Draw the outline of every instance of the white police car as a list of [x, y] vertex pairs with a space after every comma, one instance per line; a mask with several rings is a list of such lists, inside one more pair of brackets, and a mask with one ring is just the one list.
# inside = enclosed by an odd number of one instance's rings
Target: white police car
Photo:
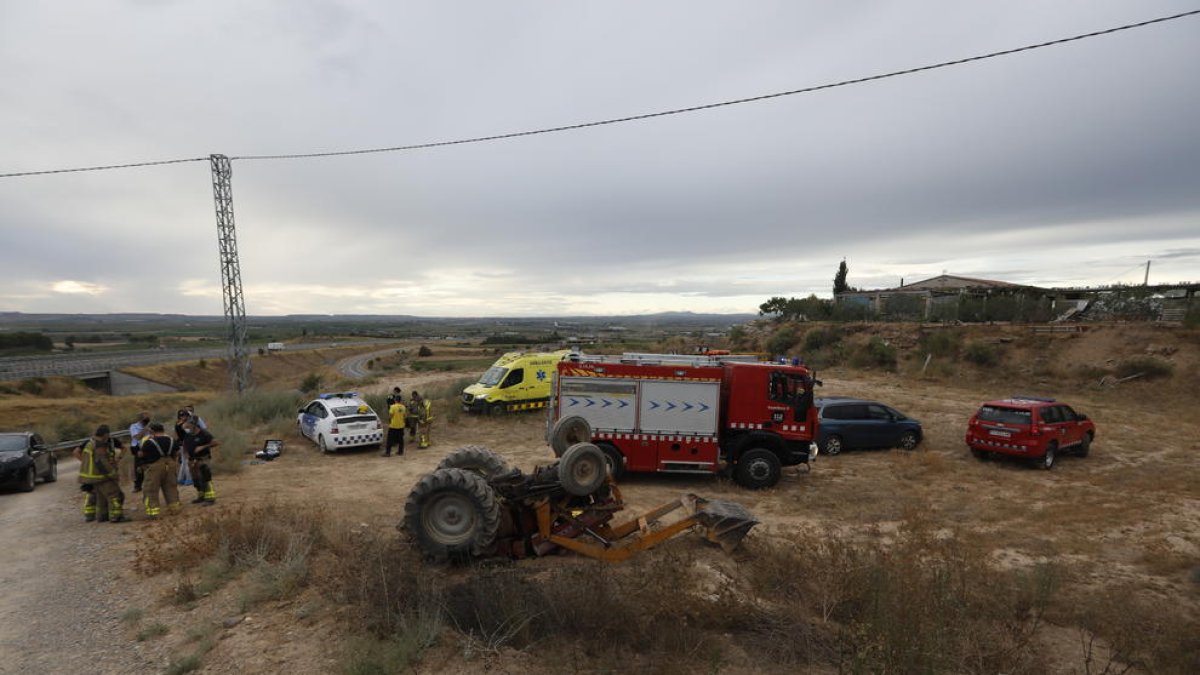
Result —
[[300, 434], [315, 442], [322, 452], [331, 452], [346, 448], [380, 445], [383, 441], [383, 428], [379, 417], [355, 392], [324, 393], [298, 411], [297, 422]]

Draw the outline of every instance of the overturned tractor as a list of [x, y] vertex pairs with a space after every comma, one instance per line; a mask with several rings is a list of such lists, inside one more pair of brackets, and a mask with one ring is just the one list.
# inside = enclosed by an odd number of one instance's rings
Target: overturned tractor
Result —
[[616, 525], [611, 522], [624, 505], [620, 491], [612, 480], [603, 451], [591, 443], [575, 443], [554, 463], [525, 474], [485, 447], [463, 446], [443, 459], [436, 470], [419, 480], [406, 501], [403, 527], [425, 554], [438, 561], [461, 561], [473, 558], [542, 556], [568, 550], [601, 560], [622, 561], [695, 526], [703, 529], [707, 538], [731, 552], [758, 521], [740, 504], [711, 500], [689, 494]]

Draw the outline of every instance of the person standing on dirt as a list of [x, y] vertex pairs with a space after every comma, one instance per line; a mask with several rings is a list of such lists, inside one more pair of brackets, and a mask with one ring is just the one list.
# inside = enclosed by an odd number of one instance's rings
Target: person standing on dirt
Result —
[[193, 500], [193, 504], [211, 505], [215, 503], [216, 497], [212, 477], [210, 465], [213, 458], [213, 452], [220, 444], [209, 431], [200, 428], [195, 417], [189, 417], [183, 425], [185, 435], [183, 447], [183, 451], [189, 463], [189, 468], [194, 485], [198, 493], [197, 498]]
[[418, 408], [418, 420], [419, 448], [428, 448], [431, 444], [431, 431], [433, 419], [432, 410], [432, 401], [422, 398]]
[[194, 404], [189, 403], [184, 406], [184, 408], [188, 413], [189, 417], [193, 418], [199, 428], [204, 431], [208, 431], [208, 427], [205, 421], [196, 413]]
[[390, 396], [387, 398], [389, 421], [385, 449], [383, 456], [390, 456], [393, 445], [397, 446], [397, 456], [403, 456], [405, 448], [404, 436], [407, 413], [406, 408], [401, 399]]
[[407, 414], [406, 425], [409, 432], [409, 439], [412, 440], [416, 439], [419, 421], [419, 412], [422, 402], [422, 398], [418, 392], [414, 390], [411, 395], [409, 403], [407, 407]]
[[181, 459], [180, 455], [187, 433], [184, 429], [184, 424], [191, 416], [189, 412], [186, 408], [182, 408], [177, 411], [177, 418], [174, 426], [175, 442], [175, 451], [174, 462], [176, 466], [176, 481], [178, 485], [193, 485], [188, 462], [186, 456]]
[[[84, 503], [85, 521], [114, 522], [123, 522], [127, 521], [122, 512], [124, 496], [119, 484], [118, 461], [118, 449], [110, 437], [110, 428], [106, 425], [101, 425], [96, 430], [92, 438], [79, 449], [80, 466], [78, 479], [82, 490], [88, 493]], [[89, 500], [91, 504], [92, 513], [89, 513]]]
[[133, 466], [133, 492], [141, 492], [144, 480], [144, 467], [140, 459], [139, 446], [143, 439], [149, 437], [150, 433], [149, 426], [151, 422], [149, 412], [143, 411], [138, 413], [137, 420], [129, 427], [130, 437], [130, 444]]
[[175, 443], [165, 432], [162, 423], [153, 422], [149, 426], [150, 436], [144, 438], [138, 447], [138, 454], [144, 473], [144, 512], [148, 519], [154, 519], [162, 515], [159, 497], [161, 492], [169, 513], [177, 513], [180, 508], [178, 489], [176, 483], [176, 472], [172, 458], [175, 451]]

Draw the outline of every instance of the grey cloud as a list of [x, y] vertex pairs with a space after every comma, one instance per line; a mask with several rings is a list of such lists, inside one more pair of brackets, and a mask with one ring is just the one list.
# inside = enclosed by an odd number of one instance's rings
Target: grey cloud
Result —
[[[404, 311], [404, 294], [338, 300], [337, 287], [423, 287], [423, 297], [485, 313], [562, 313], [563, 306], [596, 306], [598, 294], [624, 294], [630, 311], [653, 310], [647, 298], [674, 293], [681, 307], [730, 301], [753, 312], [752, 296], [828, 293], [836, 261], [848, 256], [854, 275], [886, 285], [949, 271], [1035, 283], [1064, 276], [1049, 247], [1095, 263], [1066, 273], [1099, 282], [1148, 256], [1184, 276], [1190, 250], [1199, 250], [1200, 96], [1190, 64], [1200, 61], [1195, 19], [950, 70], [668, 119], [490, 144], [395, 154], [280, 162], [234, 162], [234, 192], [244, 280], [256, 289], [320, 283], [333, 290], [310, 298], [262, 297], [273, 307], [309, 301], [317, 312], [348, 306]], [[30, 87], [0, 82], [0, 91], [23, 104], [0, 109], [0, 136], [13, 169], [143, 158], [318, 150], [422, 142], [615, 116], [824, 82], [1023, 44], [1175, 11], [1172, 2], [1090, 2], [1087, 13], [1028, 0], [1000, 8], [946, 1], [904, 9], [888, 4], [608, 3], [601, 9], [570, 5], [370, 6], [326, 0], [316, 3], [122, 5], [65, 12], [31, 5], [6, 7], [0, 27], [0, 68], [26, 75]], [[179, 280], [218, 279], [208, 167], [197, 165], [0, 182], [0, 274], [16, 278], [100, 280], [114, 290], [103, 301], [155, 310], [220, 311], [219, 298], [178, 295]], [[129, 264], [129, 253], [146, 246], [169, 263], [165, 285]], [[112, 251], [119, 274], [97, 274], [96, 252]], [[82, 312], [96, 299], [66, 298]]]

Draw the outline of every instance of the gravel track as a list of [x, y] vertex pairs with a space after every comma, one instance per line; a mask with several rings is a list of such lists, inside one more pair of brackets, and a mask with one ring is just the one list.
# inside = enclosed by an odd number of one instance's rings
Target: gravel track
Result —
[[137, 642], [132, 637], [133, 630], [120, 620], [127, 608], [151, 606], [158, 598], [143, 597], [128, 568], [129, 562], [127, 546], [139, 523], [108, 524], [84, 523], [80, 510], [82, 495], [75, 480], [79, 465], [73, 459], [60, 462], [60, 481], [49, 484], [39, 483], [33, 493], [0, 492], [0, 531], [4, 543], [0, 547], [0, 653], [0, 673], [137, 673], [160, 672], [169, 660], [164, 646], [155, 641]]

